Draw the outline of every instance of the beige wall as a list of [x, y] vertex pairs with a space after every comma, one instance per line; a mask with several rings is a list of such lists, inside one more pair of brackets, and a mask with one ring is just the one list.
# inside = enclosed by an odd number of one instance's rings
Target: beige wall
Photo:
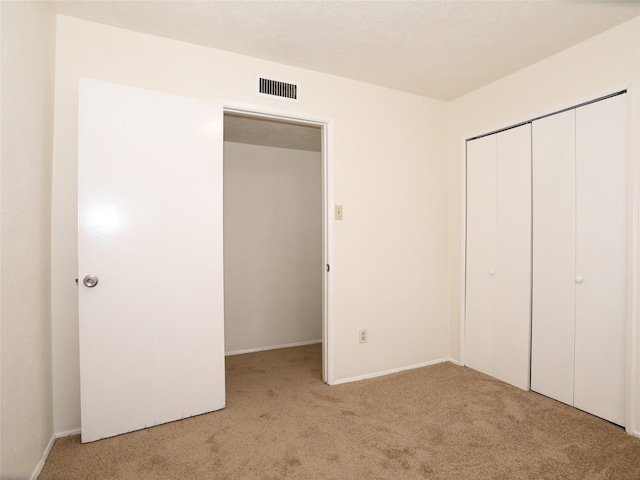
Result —
[[322, 340], [322, 158], [320, 153], [307, 151], [224, 142], [224, 232], [225, 352], [234, 352]]
[[[464, 176], [463, 167], [463, 140], [471, 136], [530, 119], [626, 87], [630, 81], [640, 81], [640, 16], [636, 18], [549, 58], [458, 99], [448, 105], [446, 114], [447, 154], [449, 169], [449, 234], [450, 244], [449, 259], [450, 315], [450, 356], [460, 360], [462, 237], [463, 212], [462, 197]], [[640, 106], [636, 95], [635, 111], [637, 116]], [[640, 409], [640, 393], [637, 404]]]
[[[333, 343], [336, 380], [422, 363], [447, 357], [449, 326], [448, 316], [447, 253], [447, 171], [443, 138], [444, 103], [367, 84], [212, 49], [59, 16], [57, 29], [55, 134], [53, 183], [52, 268], [53, 343], [55, 429], [61, 431], [79, 427], [79, 392], [77, 287], [76, 194], [77, 89], [80, 76], [190, 96], [231, 101], [271, 109], [288, 114], [332, 117], [334, 126], [333, 169], [335, 203], [344, 205], [344, 221], [334, 223], [335, 252], [332, 261], [335, 338]], [[254, 94], [256, 73], [299, 82], [302, 101], [297, 104], [259, 97]], [[358, 343], [358, 329], [369, 329], [368, 344]]]
[[30, 478], [42, 458], [53, 434], [51, 360], [50, 256], [51, 181], [54, 75], [55, 17], [40, 2], [1, 2], [2, 83], [1, 184], [2, 224], [0, 261], [2, 266], [1, 279], [1, 456], [0, 478]]

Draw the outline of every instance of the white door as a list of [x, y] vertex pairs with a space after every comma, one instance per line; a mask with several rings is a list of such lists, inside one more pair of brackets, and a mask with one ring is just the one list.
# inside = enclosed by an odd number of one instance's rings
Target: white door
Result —
[[467, 232], [466, 255], [465, 355], [465, 365], [488, 375], [493, 375], [494, 353], [494, 323], [496, 295], [495, 291], [496, 231], [496, 135], [491, 135], [467, 142]]
[[625, 364], [627, 237], [627, 179], [626, 100], [624, 94], [533, 122], [533, 165], [534, 206], [533, 239], [533, 307], [531, 389], [621, 425], [625, 424]]
[[[223, 408], [225, 404], [223, 294], [222, 197], [222, 109], [213, 102], [82, 79], [79, 102], [78, 190], [78, 244], [82, 442], [87, 442]], [[94, 275], [99, 281], [93, 288], [82, 284], [86, 275]]]
[[531, 389], [573, 406], [575, 314], [575, 227], [575, 109], [551, 116], [533, 122], [533, 252]]
[[575, 342], [575, 381], [574, 402], [575, 406], [619, 425], [625, 424], [625, 365], [627, 237], [627, 163], [626, 94], [611, 98], [576, 109], [576, 229], [577, 233], [576, 256], [576, 315]]
[[531, 125], [528, 124], [497, 133], [496, 164], [496, 254], [495, 279], [494, 364], [494, 377], [525, 390], [529, 390], [530, 366], [531, 247]]
[[530, 124], [521, 126], [467, 142], [467, 221], [465, 365], [523, 389], [529, 389], [530, 301], [531, 251], [531, 135]]

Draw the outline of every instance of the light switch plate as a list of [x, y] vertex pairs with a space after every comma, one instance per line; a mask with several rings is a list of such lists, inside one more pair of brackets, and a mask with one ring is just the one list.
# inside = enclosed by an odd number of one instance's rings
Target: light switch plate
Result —
[[335, 216], [335, 220], [342, 220], [343, 218], [343, 206], [341, 205], [335, 205], [335, 213], [334, 211]]

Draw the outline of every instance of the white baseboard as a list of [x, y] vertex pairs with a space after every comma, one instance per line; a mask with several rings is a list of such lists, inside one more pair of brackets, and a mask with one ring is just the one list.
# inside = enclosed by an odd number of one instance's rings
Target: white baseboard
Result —
[[452, 360], [448, 358], [443, 358], [425, 362], [406, 366], [363, 375], [337, 380], [334, 383], [334, 385], [349, 383], [366, 379], [368, 379], [400, 372], [413, 369], [420, 368], [432, 365], [447, 362]]
[[81, 429], [76, 429], [60, 432], [55, 432], [52, 436], [47, 446], [44, 451], [42, 458], [34, 470], [29, 480], [36, 480], [40, 474], [44, 466], [50, 452], [54, 444], [56, 439], [59, 438], [77, 434], [81, 433]]
[[60, 438], [78, 434], [82, 433], [80, 428], [76, 428], [74, 429], [68, 430], [55, 433], [55, 438]]
[[632, 434], [634, 437], [639, 438], [640, 438], [640, 432], [636, 431], [633, 431]]
[[454, 364], [458, 366], [464, 366], [462, 362], [458, 360], [454, 359], [450, 357], [445, 360], [447, 361]]
[[284, 348], [294, 347], [322, 343], [322, 340], [313, 340], [309, 341], [278, 345], [271, 346], [261, 347], [250, 349], [231, 351], [225, 353], [225, 356], [229, 356], [241, 354], [258, 352]]
[[44, 451], [42, 458], [36, 466], [29, 480], [36, 480], [40, 474], [43, 468], [47, 458], [53, 446], [56, 439], [55, 433], [51, 438], [47, 446]]

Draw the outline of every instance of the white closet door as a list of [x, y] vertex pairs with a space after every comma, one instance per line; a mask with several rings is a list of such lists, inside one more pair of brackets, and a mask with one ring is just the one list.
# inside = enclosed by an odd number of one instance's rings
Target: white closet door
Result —
[[531, 262], [531, 125], [527, 124], [497, 134], [496, 199], [496, 247], [494, 343], [494, 377], [523, 389], [529, 389]]
[[574, 361], [575, 283], [575, 111], [572, 110], [541, 119], [533, 122], [533, 252], [531, 389], [567, 404], [573, 405]]
[[465, 349], [465, 365], [489, 375], [493, 375], [495, 295], [494, 275], [495, 271], [496, 237], [496, 134], [467, 142], [467, 251]]
[[618, 424], [624, 424], [626, 296], [626, 226], [627, 222], [626, 197], [627, 162], [626, 157], [626, 95], [621, 95], [576, 109], [576, 134], [577, 222], [576, 273], [578, 280], [576, 292], [575, 373], [574, 406]]

